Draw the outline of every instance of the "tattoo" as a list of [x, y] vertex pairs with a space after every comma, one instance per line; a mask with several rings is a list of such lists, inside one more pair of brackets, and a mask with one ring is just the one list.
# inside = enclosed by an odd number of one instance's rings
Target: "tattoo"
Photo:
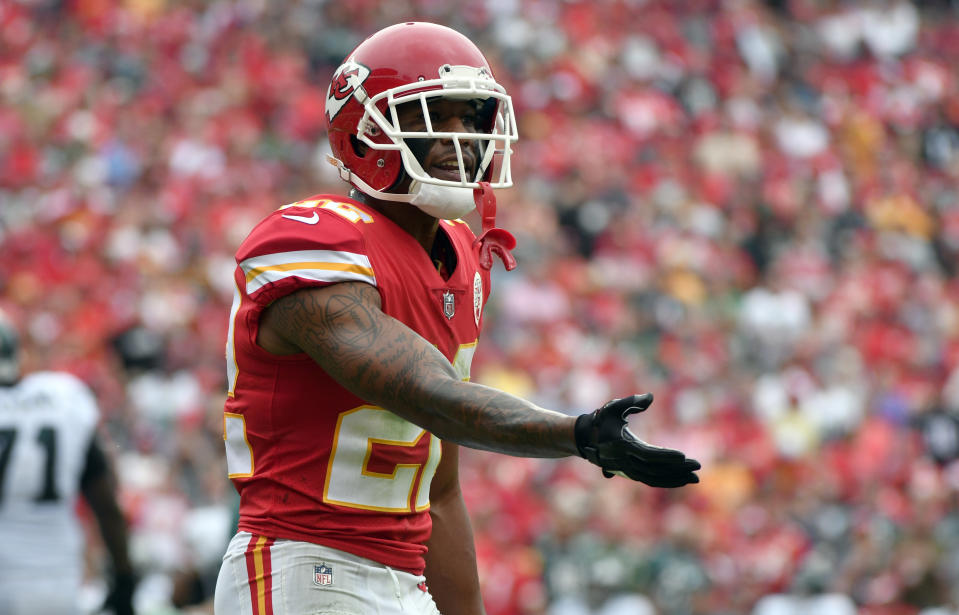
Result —
[[342, 284], [330, 287], [336, 291], [326, 296], [308, 292], [293, 293], [275, 304], [277, 321], [285, 335], [308, 352], [310, 347], [324, 348], [333, 355], [360, 355], [371, 347], [378, 333], [376, 321], [373, 317], [368, 294], [376, 291], [365, 285]]
[[[542, 409], [523, 399], [483, 385], [454, 382], [445, 382], [433, 391], [430, 401], [448, 407], [447, 416], [463, 427], [461, 444], [474, 448], [532, 457], [557, 457], [577, 453], [572, 435], [572, 418], [558, 413]], [[494, 442], [487, 441], [490, 434], [496, 438]]]
[[378, 291], [366, 283], [344, 283], [328, 287], [297, 292], [279, 299], [271, 308], [271, 322], [281, 335], [307, 353], [335, 380], [359, 397], [388, 409], [444, 439], [469, 447], [525, 456], [556, 457], [576, 454], [571, 417], [540, 408], [521, 398], [481, 385], [460, 381], [449, 361], [431, 344], [406, 326], [381, 311]]

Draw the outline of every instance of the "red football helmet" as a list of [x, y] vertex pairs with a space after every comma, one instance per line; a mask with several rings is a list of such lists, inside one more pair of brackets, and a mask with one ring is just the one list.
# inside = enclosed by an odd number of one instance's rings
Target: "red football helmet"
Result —
[[[512, 186], [510, 167], [511, 144], [517, 140], [516, 122], [510, 99], [501, 85], [497, 83], [483, 54], [467, 37], [449, 28], [431, 23], [409, 22], [384, 28], [361, 43], [335, 72], [327, 93], [326, 114], [332, 151], [331, 162], [338, 167], [341, 177], [362, 192], [379, 199], [412, 203], [438, 218], [456, 218], [473, 208], [472, 191], [482, 182], [489, 182], [492, 188]], [[476, 132], [434, 132], [427, 104], [435, 98], [476, 101], [482, 110]], [[435, 178], [426, 173], [405, 139], [450, 139], [456, 149], [459, 166], [459, 181]], [[403, 131], [398, 122], [397, 105], [417, 100], [423, 110], [425, 131]], [[472, 140], [478, 145], [479, 159], [476, 172], [470, 177], [463, 160], [462, 143]], [[408, 194], [389, 192], [405, 170], [412, 180]], [[369, 146], [361, 155], [357, 140]]]

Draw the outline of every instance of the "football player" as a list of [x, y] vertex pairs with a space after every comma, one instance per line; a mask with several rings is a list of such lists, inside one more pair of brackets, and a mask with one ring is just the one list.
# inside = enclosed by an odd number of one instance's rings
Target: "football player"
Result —
[[[615, 473], [659, 487], [678, 487], [697, 481], [698, 463], [681, 452], [647, 445], [626, 429], [627, 415], [644, 410], [653, 399], [647, 394], [616, 399], [595, 411], [574, 418], [470, 381], [470, 366], [482, 325], [494, 255], [512, 269], [513, 236], [496, 226], [493, 189], [511, 186], [510, 158], [517, 133], [511, 102], [480, 50], [467, 38], [446, 26], [407, 22], [383, 29], [361, 43], [335, 72], [325, 101], [332, 162], [352, 188], [350, 196], [322, 194], [279, 208], [255, 227], [239, 248], [227, 347], [229, 391], [223, 418], [228, 471], [241, 497], [239, 528], [224, 557], [216, 589], [215, 610], [218, 614], [368, 613], [483, 614], [472, 535], [457, 476], [459, 445], [529, 458], [582, 455], [609, 476]], [[478, 206], [483, 228], [478, 238], [461, 218]]]
[[97, 436], [98, 406], [90, 390], [75, 376], [58, 372], [37, 372], [21, 377], [18, 336], [9, 318], [0, 312], [0, 545], [0, 613], [7, 615], [68, 614], [80, 612], [78, 601], [84, 570], [84, 533], [76, 513], [77, 497], [82, 494], [95, 517], [111, 562], [111, 589], [104, 608], [119, 615], [133, 614], [134, 573], [127, 552], [127, 524], [116, 498], [114, 477]]

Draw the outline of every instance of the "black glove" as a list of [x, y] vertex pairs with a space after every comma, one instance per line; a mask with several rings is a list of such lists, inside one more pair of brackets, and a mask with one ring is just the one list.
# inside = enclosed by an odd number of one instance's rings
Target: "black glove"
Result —
[[701, 467], [699, 462], [693, 459], [687, 459], [681, 451], [650, 445], [637, 438], [628, 428], [627, 416], [646, 410], [652, 402], [654, 396], [650, 393], [612, 400], [593, 412], [578, 417], [575, 426], [575, 440], [581, 456], [600, 467], [607, 478], [618, 474], [654, 487], [680, 487], [690, 483], [699, 483], [699, 478], [694, 472]]
[[116, 573], [113, 577], [110, 592], [106, 598], [103, 606], [103, 610], [116, 615], [134, 615], [133, 602], [133, 596], [136, 583], [136, 578], [134, 574], [130, 573]]

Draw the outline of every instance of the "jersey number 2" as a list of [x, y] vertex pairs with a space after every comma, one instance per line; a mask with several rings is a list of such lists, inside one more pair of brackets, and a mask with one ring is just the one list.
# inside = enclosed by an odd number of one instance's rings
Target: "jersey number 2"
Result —
[[[441, 459], [441, 441], [423, 429], [382, 408], [374, 406], [361, 406], [341, 413], [338, 419], [326, 475], [323, 496], [325, 502], [345, 507], [388, 512], [419, 512], [429, 508], [429, 486]], [[244, 415], [225, 412], [223, 437], [226, 445], [228, 478], [253, 477], [255, 467], [253, 451], [247, 438]], [[469, 380], [471, 364], [476, 347], [476, 341], [460, 346], [451, 364], [462, 380]], [[422, 450], [423, 438], [429, 438], [427, 451]]]
[[[382, 408], [374, 406], [362, 406], [340, 414], [328, 465], [323, 497], [325, 502], [352, 508], [388, 512], [420, 512], [429, 508], [429, 487], [441, 459], [441, 442], [436, 436]], [[476, 341], [460, 346], [451, 364], [462, 380], [469, 380], [471, 365], [476, 346]], [[422, 438], [429, 438], [429, 449], [413, 455], [414, 448], [421, 447]]]
[[[417, 426], [382, 408], [371, 406], [363, 406], [343, 413], [339, 417], [324, 488], [324, 501], [341, 506], [386, 512], [418, 512], [429, 508], [429, 486], [440, 460], [441, 448], [439, 439]], [[424, 437], [428, 442], [426, 451], [422, 449]]]

